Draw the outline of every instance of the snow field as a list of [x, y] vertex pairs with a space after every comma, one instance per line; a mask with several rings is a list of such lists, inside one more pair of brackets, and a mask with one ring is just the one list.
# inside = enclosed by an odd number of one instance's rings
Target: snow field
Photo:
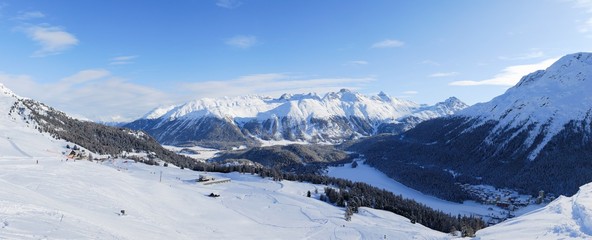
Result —
[[[230, 183], [204, 185], [194, 182], [199, 172], [170, 167], [150, 166], [120, 159], [100, 163], [85, 161], [64, 161], [60, 158], [45, 157], [40, 159], [39, 164], [28, 158], [0, 159], [0, 239], [214, 239], [382, 239], [385, 235], [390, 239], [449, 239], [449, 235], [431, 230], [392, 213], [361, 207], [360, 213], [354, 215], [351, 222], [344, 221], [344, 210], [305, 195], [307, 191], [322, 190], [324, 186], [286, 181], [276, 182], [247, 174], [232, 173], [228, 174], [209, 173], [212, 177], [232, 179]], [[220, 194], [218, 198], [207, 197], [212, 192]], [[126, 215], [120, 216], [120, 210], [125, 210]], [[160, 170], [163, 176], [160, 183]]]

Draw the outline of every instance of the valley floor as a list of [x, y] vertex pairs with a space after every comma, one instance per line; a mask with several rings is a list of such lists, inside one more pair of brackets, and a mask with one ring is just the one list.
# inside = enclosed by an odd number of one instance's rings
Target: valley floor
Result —
[[[351, 180], [352, 181], [363, 182], [382, 189], [385, 189], [398, 195], [411, 199], [435, 209], [454, 215], [471, 215], [482, 216], [487, 221], [490, 216], [503, 216], [507, 215], [507, 211], [499, 207], [492, 205], [486, 205], [471, 201], [466, 201], [462, 204], [448, 201], [424, 194], [414, 189], [408, 187], [390, 178], [380, 171], [365, 164], [358, 164], [357, 168], [352, 168], [350, 163], [340, 167], [329, 167], [327, 174], [329, 176]], [[534, 210], [544, 207], [544, 205], [531, 204], [512, 213], [517, 216], [519, 216]]]

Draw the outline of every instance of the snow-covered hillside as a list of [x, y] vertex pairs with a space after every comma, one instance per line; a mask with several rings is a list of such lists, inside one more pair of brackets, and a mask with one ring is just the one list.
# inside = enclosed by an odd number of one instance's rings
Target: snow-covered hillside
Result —
[[[206, 185], [195, 182], [198, 172], [171, 167], [156, 167], [124, 160], [116, 160], [100, 163], [85, 161], [64, 161], [60, 158], [46, 157], [42, 158], [0, 158], [0, 239], [385, 239], [450, 239], [449, 235], [431, 230], [418, 224], [411, 224], [410, 220], [388, 212], [364, 208], [348, 222], [344, 220], [344, 210], [305, 195], [307, 191], [322, 190], [323, 186], [288, 181], [276, 182], [247, 174], [209, 174], [214, 177], [232, 179], [229, 183]], [[210, 193], [220, 194], [218, 198], [208, 197]], [[125, 210], [125, 215], [120, 215], [121, 210]], [[159, 177], [162, 171], [162, 183]]]
[[[128, 128], [146, 130], [162, 143], [172, 145], [190, 144], [215, 140], [241, 141], [241, 139], [254, 138], [266, 140], [281, 140], [336, 143], [349, 139], [385, 132], [400, 132], [408, 129], [425, 120], [452, 114], [466, 107], [459, 99], [452, 98], [432, 106], [421, 105], [413, 102], [390, 97], [383, 93], [373, 96], [368, 96], [342, 89], [341, 91], [329, 93], [322, 97], [312, 94], [283, 95], [279, 98], [256, 96], [247, 96], [214, 99], [208, 98], [201, 99], [177, 106], [155, 109], [143, 118], [126, 125]], [[383, 125], [396, 125], [387, 128]]]
[[577, 239], [592, 239], [592, 183], [580, 187], [580, 189], [573, 197], [566, 197], [562, 196], [543, 208], [477, 232], [477, 239]]
[[[503, 94], [486, 103], [478, 104], [459, 112], [458, 116], [467, 116], [480, 119], [483, 123], [489, 120], [497, 121], [496, 126], [489, 137], [491, 141], [509, 129], [516, 132], [512, 137], [517, 136], [519, 132], [524, 131], [528, 132], [528, 137], [524, 143], [526, 148], [536, 144], [529, 154], [529, 159], [533, 160], [553, 137], [559, 133], [571, 121], [583, 121], [586, 126], [592, 122], [592, 97], [589, 93], [592, 89], [592, 53], [575, 53], [563, 57], [546, 69], [537, 71], [523, 77], [517, 85], [509, 89]], [[581, 131], [592, 133], [591, 127], [584, 127]], [[539, 141], [535, 141], [542, 133], [543, 139]], [[512, 138], [505, 140], [509, 142]]]
[[31, 157], [58, 156], [62, 150], [62, 146], [66, 145], [66, 141], [56, 140], [47, 134], [42, 134], [36, 128], [37, 124], [29, 119], [16, 113], [20, 111], [24, 113], [29, 110], [25, 108], [12, 108], [17, 105], [17, 100], [21, 98], [9, 89], [5, 87], [0, 83], [0, 159], [8, 157]]

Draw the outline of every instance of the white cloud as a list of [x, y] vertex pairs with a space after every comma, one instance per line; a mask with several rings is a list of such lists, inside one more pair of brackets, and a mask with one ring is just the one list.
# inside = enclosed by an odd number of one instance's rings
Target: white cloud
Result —
[[498, 58], [501, 60], [527, 60], [531, 59], [540, 58], [544, 56], [544, 54], [542, 51], [538, 50], [535, 50], [528, 53], [511, 56], [499, 56]]
[[361, 60], [357, 60], [355, 61], [351, 61], [344, 65], [355, 66], [359, 66], [368, 65], [369, 63], [369, 62]]
[[592, 18], [589, 19], [585, 21], [580, 25], [579, 30], [582, 33], [587, 33], [592, 32]]
[[129, 56], [121, 56], [115, 57], [110, 59], [110, 65], [120, 65], [131, 64], [135, 62], [133, 60], [139, 56], [133, 55]]
[[102, 69], [88, 69], [74, 74], [52, 83], [41, 83], [26, 75], [12, 75], [0, 73], [0, 81], [18, 95], [35, 99], [74, 116], [103, 121], [128, 121], [136, 119], [157, 106], [164, 104], [173, 104], [174, 95], [169, 95], [156, 89], [131, 83], [125, 79], [112, 75], [109, 71]]
[[228, 45], [239, 48], [246, 49], [251, 47], [258, 43], [258, 39], [254, 36], [248, 35], [238, 35], [226, 40], [225, 43]]
[[419, 93], [418, 91], [414, 91], [410, 90], [412, 91], [406, 91], [402, 92], [402, 94], [407, 95], [415, 95]]
[[459, 74], [458, 72], [436, 72], [438, 73], [434, 73], [427, 76], [433, 78], [444, 77], [448, 77], [455, 76]]
[[387, 39], [382, 41], [374, 43], [372, 46], [372, 48], [389, 48], [400, 47], [404, 45], [404, 42], [397, 40], [391, 39]]
[[471, 80], [457, 81], [449, 83], [449, 85], [456, 86], [473, 86], [486, 85], [509, 86], [513, 86], [524, 76], [535, 71], [548, 68], [552, 64], [560, 58], [551, 58], [538, 63], [532, 64], [510, 66], [505, 68], [499, 73], [493, 77], [489, 79], [476, 81]]
[[216, 3], [217, 6], [224, 8], [233, 9], [238, 7], [243, 4], [242, 3], [242, 2], [238, 0], [217, 0]]
[[[582, 33], [588, 34], [592, 32], [592, 16], [588, 16], [588, 18], [584, 20], [580, 20], [578, 21], [579, 27], [578, 25], [578, 30]], [[586, 13], [592, 14], [592, 0], [573, 0], [574, 6], [578, 8], [584, 9]]]
[[78, 44], [78, 39], [73, 35], [65, 31], [59, 27], [47, 26], [43, 26], [31, 26], [24, 29], [24, 32], [34, 41], [38, 43], [42, 47], [33, 54], [33, 57], [41, 57], [58, 54], [69, 48]]
[[337, 91], [343, 88], [346, 88], [354, 90], [362, 88], [375, 79], [370, 77], [362, 78], [305, 78], [286, 74], [276, 73], [270, 73], [268, 74], [259, 74], [243, 76], [233, 80], [217, 81], [211, 81], [195, 83], [188, 83], [182, 84], [181, 88], [191, 92], [193, 96], [208, 97], [239, 96], [252, 94], [263, 95], [278, 96], [284, 93], [302, 93], [315, 92], [320, 93], [333, 91]]
[[23, 20], [29, 20], [33, 19], [44, 18], [45, 16], [46, 15], [39, 11], [29, 11], [25, 12], [20, 12], [18, 16], [14, 19], [25, 21]]

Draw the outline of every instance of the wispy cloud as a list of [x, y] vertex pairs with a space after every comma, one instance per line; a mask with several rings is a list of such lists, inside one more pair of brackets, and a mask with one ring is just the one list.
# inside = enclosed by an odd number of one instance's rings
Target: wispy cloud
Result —
[[238, 0], [217, 0], [216, 3], [216, 5], [223, 8], [231, 9], [238, 8], [241, 4], [242, 6], [242, 2]]
[[372, 48], [391, 48], [400, 47], [404, 45], [404, 42], [397, 40], [391, 39], [387, 39], [382, 41], [374, 43], [372, 46]]
[[131, 64], [135, 62], [133, 60], [139, 56], [133, 55], [129, 55], [131, 56], [120, 56], [112, 58], [108, 61], [110, 61], [109, 64], [112, 65], [120, 65]]
[[225, 42], [227, 45], [239, 48], [244, 49], [250, 48], [258, 43], [257, 37], [250, 35], [238, 35], [233, 37], [226, 40]]
[[352, 66], [359, 66], [368, 65], [369, 63], [369, 62], [361, 60], [357, 60], [353, 61], [350, 61], [345, 64], [345, 65]]
[[196, 83], [186, 83], [181, 85], [181, 88], [191, 92], [193, 96], [210, 97], [237, 96], [253, 94], [264, 95], [278, 96], [284, 93], [302, 93], [315, 92], [320, 93], [334, 91], [344, 88], [352, 89], [353, 90], [362, 88], [376, 79], [371, 77], [359, 78], [307, 78], [279, 73], [270, 73], [268, 74], [259, 74], [243, 76], [235, 79], [222, 81], [211, 81]]
[[543, 52], [539, 50], [535, 50], [527, 53], [510, 56], [499, 56], [498, 58], [501, 60], [528, 60], [533, 59], [540, 58], [545, 56]]
[[34, 19], [43, 18], [45, 17], [45, 14], [39, 11], [29, 11], [25, 12], [20, 12], [17, 17], [15, 17], [16, 20], [20, 20], [22, 21]]
[[164, 104], [171, 104], [174, 97], [154, 88], [134, 84], [103, 69], [86, 69], [53, 83], [42, 83], [27, 75], [13, 75], [0, 73], [0, 81], [20, 96], [30, 97], [77, 117], [103, 121], [128, 121], [133, 120], [157, 106]]
[[587, 18], [582, 20], [579, 20], [578, 23], [579, 24], [578, 29], [581, 33], [588, 34], [589, 37], [592, 36], [592, 0], [572, 0], [573, 3], [576, 8], [579, 8], [584, 9], [585, 12], [589, 14]]
[[438, 72], [436, 73], [435, 73], [428, 75], [428, 77], [432, 78], [447, 77], [456, 76], [460, 73], [456, 72]]
[[499, 73], [493, 77], [489, 79], [475, 81], [471, 80], [457, 81], [449, 83], [449, 85], [456, 86], [474, 86], [485, 85], [508, 86], [514, 86], [523, 76], [533, 72], [537, 70], [545, 69], [560, 58], [551, 58], [538, 63], [532, 64], [510, 66], [505, 68]]
[[44, 56], [59, 54], [68, 49], [78, 44], [79, 40], [72, 34], [64, 30], [60, 27], [49, 26], [45, 25], [40, 25], [36, 26], [30, 26], [23, 29], [23, 30], [31, 40], [35, 41], [41, 48], [32, 54], [33, 57], [46, 57]]

